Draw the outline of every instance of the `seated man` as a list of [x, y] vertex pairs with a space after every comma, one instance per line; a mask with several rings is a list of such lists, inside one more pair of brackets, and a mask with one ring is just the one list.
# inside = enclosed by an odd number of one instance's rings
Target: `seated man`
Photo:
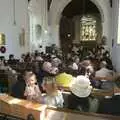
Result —
[[8, 64], [11, 64], [15, 61], [14, 56], [15, 55], [11, 54], [9, 55]]
[[[102, 61], [100, 65], [101, 69], [97, 71], [96, 70], [95, 76], [96, 80], [98, 77], [98, 79], [102, 81], [101, 88], [102, 89], [109, 89], [113, 88], [113, 84], [112, 80], [113, 76], [113, 71], [106, 68], [107, 64], [105, 61]], [[108, 79], [109, 77], [109, 81]], [[100, 78], [101, 79], [99, 79], [99, 78]]]
[[96, 72], [95, 76], [98, 77], [110, 77], [111, 76], [112, 78], [113, 72], [113, 71], [106, 68], [107, 64], [106, 61], [102, 61], [100, 65], [100, 67], [101, 69], [97, 71]]
[[116, 115], [120, 115], [120, 76], [117, 76], [115, 79], [114, 92], [114, 96], [113, 97], [108, 99], [104, 98], [100, 103], [98, 112], [100, 113], [109, 114]]

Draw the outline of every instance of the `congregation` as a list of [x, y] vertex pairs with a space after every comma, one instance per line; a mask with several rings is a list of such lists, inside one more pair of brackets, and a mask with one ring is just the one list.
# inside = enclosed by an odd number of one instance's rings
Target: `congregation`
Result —
[[[20, 60], [15, 59], [14, 55], [10, 55], [8, 60], [1, 56], [0, 67], [0, 71], [6, 71], [14, 76], [11, 83], [9, 94], [17, 98], [24, 99], [44, 104], [55, 107], [62, 108], [66, 108], [83, 112], [92, 112], [116, 115], [120, 115], [119, 104], [119, 99], [120, 99], [118, 91], [120, 87], [119, 86], [120, 82], [119, 75], [115, 70], [112, 64], [109, 51], [107, 51], [102, 45], [96, 47], [91, 50], [84, 49], [82, 45], [79, 50], [75, 45], [71, 51], [71, 52], [66, 55], [61, 51], [54, 48], [51, 53], [45, 53], [36, 51], [33, 53], [22, 54]], [[103, 97], [99, 96], [95, 96], [93, 93], [94, 90], [113, 91], [112, 97], [107, 95]], [[67, 88], [67, 90], [64, 89]]]

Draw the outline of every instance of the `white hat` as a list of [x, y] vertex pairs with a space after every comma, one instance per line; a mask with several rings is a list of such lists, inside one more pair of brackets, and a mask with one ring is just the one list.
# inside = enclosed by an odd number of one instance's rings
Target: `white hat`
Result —
[[92, 88], [90, 81], [87, 77], [80, 75], [82, 76], [78, 76], [75, 78], [74, 79], [71, 84], [70, 86], [71, 92], [75, 95], [79, 97], [88, 97], [90, 95]]

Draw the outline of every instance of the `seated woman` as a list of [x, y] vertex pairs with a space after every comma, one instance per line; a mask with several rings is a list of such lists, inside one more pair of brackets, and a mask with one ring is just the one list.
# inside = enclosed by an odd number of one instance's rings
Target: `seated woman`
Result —
[[50, 106], [59, 107], [63, 107], [64, 100], [63, 99], [62, 93], [57, 89], [56, 81], [54, 76], [47, 76], [49, 77], [44, 77], [43, 84], [42, 83], [43, 88], [46, 92], [47, 93], [43, 96], [44, 98], [45, 105], [46, 104]]
[[82, 75], [81, 76], [77, 76], [76, 79], [75, 77], [70, 87], [72, 93], [71, 94], [68, 99], [68, 108], [71, 109], [78, 110], [84, 112], [88, 112], [89, 110], [90, 105], [89, 104], [89, 96], [91, 92], [92, 88], [90, 81], [88, 78]]
[[119, 75], [115, 78], [114, 91], [114, 96], [113, 94], [112, 98], [107, 99], [109, 98], [103, 98], [105, 99], [101, 100], [98, 111], [98, 113], [106, 114], [119, 115], [120, 115], [120, 75]]

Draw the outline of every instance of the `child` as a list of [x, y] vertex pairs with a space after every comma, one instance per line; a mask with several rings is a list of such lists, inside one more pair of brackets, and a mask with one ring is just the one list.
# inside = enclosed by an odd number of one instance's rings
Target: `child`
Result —
[[56, 84], [55, 77], [51, 76], [47, 77], [45, 77], [43, 81], [43, 85], [42, 83], [43, 88], [46, 92], [46, 94], [44, 96], [44, 100], [45, 104], [56, 107], [63, 107], [63, 102], [64, 102], [62, 94], [58, 89], [57, 91], [57, 85]]
[[27, 99], [33, 101], [38, 102], [42, 102], [42, 99], [41, 92], [37, 83], [36, 77], [34, 73], [32, 73], [32, 72], [28, 74], [25, 80], [26, 84], [24, 95], [24, 97], [25, 95]]

